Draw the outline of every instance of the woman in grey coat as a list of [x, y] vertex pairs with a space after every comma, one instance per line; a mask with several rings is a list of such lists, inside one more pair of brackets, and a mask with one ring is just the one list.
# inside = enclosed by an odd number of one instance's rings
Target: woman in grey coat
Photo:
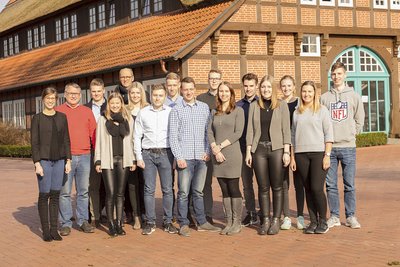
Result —
[[218, 86], [217, 99], [217, 105], [215, 110], [212, 110], [211, 117], [208, 127], [208, 134], [209, 142], [211, 146], [213, 154], [212, 158], [213, 168], [213, 176], [217, 177], [222, 192], [224, 209], [226, 214], [227, 224], [220, 234], [234, 235], [241, 231], [242, 197], [239, 187], [239, 178], [241, 174], [242, 161], [239, 140], [243, 132], [244, 124], [244, 112], [242, 108], [235, 106], [235, 95], [234, 90], [229, 82], [223, 82]]
[[[280, 228], [280, 216], [282, 211], [283, 197], [283, 175], [284, 167], [288, 166], [290, 162], [290, 146], [291, 142], [290, 123], [290, 117], [288, 107], [285, 101], [281, 101], [277, 99], [277, 90], [273, 85], [273, 76], [264, 76], [260, 83], [260, 97], [258, 101], [254, 102], [250, 105], [248, 126], [246, 138], [247, 147], [246, 156], [246, 164], [250, 167], [253, 163], [258, 186], [258, 190], [262, 224], [259, 233], [261, 235], [269, 234], [274, 235], [278, 233]], [[273, 195], [272, 203], [273, 205], [273, 218], [271, 223], [269, 218], [270, 214], [270, 199], [269, 195], [270, 187], [272, 187]]]

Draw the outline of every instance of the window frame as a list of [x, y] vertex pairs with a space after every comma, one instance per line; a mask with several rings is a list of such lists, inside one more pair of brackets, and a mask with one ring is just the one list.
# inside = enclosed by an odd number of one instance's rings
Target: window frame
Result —
[[326, 1], [320, 0], [319, 3], [320, 6], [335, 6], [335, 0], [330, 0]]
[[115, 8], [115, 3], [110, 3], [109, 6], [110, 7], [109, 12], [109, 16], [108, 25], [110, 26], [115, 25], [116, 21]]
[[400, 1], [398, 0], [396, 1], [399, 3], [394, 3], [395, 0], [390, 0], [390, 8], [394, 10], [400, 10]]
[[130, 0], [130, 17], [131, 19], [135, 19], [139, 18], [139, 0]]
[[40, 46], [42, 46], [46, 45], [46, 31], [45, 24], [41, 24], [43, 25], [40, 25]]
[[70, 15], [71, 31], [70, 37], [72, 38], [77, 36], [78, 35], [77, 28], [78, 30], [77, 25], [77, 15], [78, 14], [74, 13]]
[[63, 16], [62, 21], [62, 34], [63, 40], [66, 40], [70, 38], [69, 23], [69, 16]]
[[316, 0], [301, 0], [300, 3], [302, 5], [316, 5]]
[[27, 48], [28, 50], [32, 50], [33, 48], [33, 40], [32, 29], [28, 29], [27, 32]]
[[[161, 13], [163, 10], [163, 0], [153, 0], [153, 12], [156, 13]], [[331, 1], [333, 0], [329, 0]]]
[[15, 55], [14, 54], [14, 47], [13, 38], [11, 35], [8, 39], [8, 46], [9, 54], [8, 52], [9, 56]]
[[98, 28], [101, 29], [105, 28], [106, 26], [106, 16], [105, 3], [99, 3], [97, 7], [98, 15]]
[[[320, 57], [321, 55], [321, 38], [319, 34], [304, 34], [303, 37], [303, 39], [301, 43], [301, 51], [300, 56], [307, 57]], [[309, 41], [311, 41], [311, 37], [316, 37], [316, 43], [315, 43], [317, 50], [316, 52], [304, 52], [303, 49], [304, 41], [303, 41], [305, 37], [309, 37]], [[315, 44], [311, 44], [311, 42], [307, 44], [310, 47]]]
[[8, 57], [8, 42], [7, 38], [4, 38], [3, 41], [3, 53], [4, 57]]
[[89, 31], [92, 32], [97, 30], [97, 23], [96, 10], [96, 6], [91, 6], [93, 7], [89, 7]]
[[37, 26], [33, 28], [33, 48], [37, 48], [40, 47], [39, 38], [39, 29]]
[[341, 2], [345, 0], [338, 0], [338, 6], [341, 7], [353, 7], [353, 0], [348, 0], [348, 4], [347, 2]]
[[[380, 9], [387, 9], [388, 7], [388, 1], [386, 0], [373, 0], [373, 8]], [[382, 4], [378, 4], [377, 1], [381, 1], [383, 2]]]
[[55, 21], [55, 28], [56, 38], [56, 42], [62, 41], [62, 30], [61, 19], [59, 18], [58, 17]]
[[19, 36], [20, 35], [16, 34], [14, 36], [14, 48], [15, 54], [18, 54], [20, 52], [19, 41]]

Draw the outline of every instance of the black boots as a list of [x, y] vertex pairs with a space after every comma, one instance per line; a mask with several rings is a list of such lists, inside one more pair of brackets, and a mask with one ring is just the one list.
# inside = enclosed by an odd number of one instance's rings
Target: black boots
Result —
[[62, 240], [62, 238], [59, 234], [57, 229], [58, 227], [59, 204], [59, 199], [60, 191], [51, 190], [50, 193], [49, 211], [50, 215], [50, 234], [53, 240], [60, 241]]
[[275, 218], [277, 217], [273, 218], [271, 223], [270, 227], [267, 232], [268, 235], [275, 235], [279, 233], [280, 226], [280, 222], [279, 218]]
[[41, 224], [42, 232], [42, 237], [44, 241], [49, 242], [53, 240], [53, 239], [50, 234], [49, 221], [49, 206], [48, 201], [49, 197], [49, 193], [39, 193], [38, 202], [38, 210]]
[[122, 221], [118, 220], [116, 222], [116, 226], [115, 226], [117, 234], [120, 235], [126, 235], [126, 232], [123, 230]]
[[116, 227], [113, 221], [109, 221], [108, 228], [109, 226], [109, 232], [108, 232], [111, 237], [115, 237], [118, 236], [117, 232]]
[[232, 207], [231, 198], [223, 198], [223, 205], [225, 213], [226, 222], [226, 226], [225, 227], [220, 233], [222, 235], [226, 235], [232, 226], [233, 221], [232, 212]]
[[264, 217], [260, 218], [261, 222], [261, 226], [259, 231], [259, 235], [266, 235], [270, 227], [270, 221], [269, 217]]

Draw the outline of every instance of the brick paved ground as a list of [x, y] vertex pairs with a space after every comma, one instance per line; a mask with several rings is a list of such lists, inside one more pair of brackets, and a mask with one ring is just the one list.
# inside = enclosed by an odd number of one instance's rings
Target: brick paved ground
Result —
[[[192, 231], [192, 236], [188, 238], [168, 234], [159, 229], [150, 236], [142, 236], [140, 231], [135, 231], [126, 225], [127, 233], [126, 237], [109, 238], [104, 229], [92, 234], [85, 234], [75, 230], [61, 242], [46, 243], [41, 240], [36, 204], [37, 198], [37, 186], [31, 161], [25, 160], [0, 159], [0, 266], [222, 266], [290, 266], [294, 265], [311, 266], [387, 266], [400, 261], [400, 169], [400, 145], [389, 145], [384, 147], [364, 148], [358, 150], [357, 190], [358, 208], [358, 216], [363, 228], [359, 230], [353, 230], [343, 226], [332, 229], [325, 235], [305, 235], [295, 229], [280, 232], [278, 236], [258, 236], [255, 228], [246, 228], [237, 236], [221, 236], [217, 234]], [[221, 194], [217, 183], [214, 183], [215, 211], [217, 221], [222, 222]], [[295, 208], [293, 186], [291, 185], [291, 208]], [[157, 208], [160, 215], [160, 193], [157, 192]], [[342, 223], [344, 222], [344, 206], [341, 207]]]

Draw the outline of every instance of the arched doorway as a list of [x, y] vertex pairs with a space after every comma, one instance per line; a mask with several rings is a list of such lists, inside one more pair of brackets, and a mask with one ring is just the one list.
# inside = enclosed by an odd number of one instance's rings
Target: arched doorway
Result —
[[[383, 61], [372, 51], [364, 47], [352, 47], [345, 50], [338, 55], [332, 63], [339, 61], [343, 62], [346, 66], [347, 70], [347, 85], [354, 88], [362, 97], [365, 113], [365, 119], [363, 132], [388, 132], [390, 128], [389, 125], [390, 100], [389, 87], [389, 73]], [[330, 79], [330, 84], [332, 83]]]

